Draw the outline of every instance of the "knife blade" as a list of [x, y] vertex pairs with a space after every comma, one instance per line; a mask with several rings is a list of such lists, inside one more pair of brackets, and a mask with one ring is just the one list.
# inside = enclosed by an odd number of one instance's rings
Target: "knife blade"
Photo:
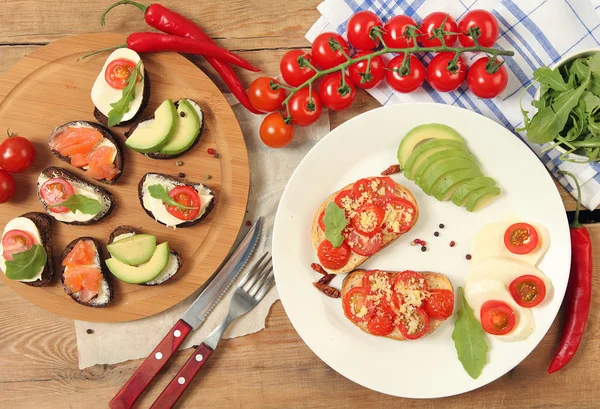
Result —
[[262, 223], [262, 217], [259, 217], [241, 242], [238, 247], [214, 278], [190, 306], [183, 315], [181, 319], [191, 326], [195, 330], [202, 324], [212, 309], [218, 302], [242, 269], [254, 251], [260, 235], [260, 230]]

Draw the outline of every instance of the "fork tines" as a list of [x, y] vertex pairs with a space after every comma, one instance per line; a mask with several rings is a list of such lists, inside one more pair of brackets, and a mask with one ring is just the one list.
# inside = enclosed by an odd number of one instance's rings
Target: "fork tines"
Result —
[[238, 285], [237, 289], [241, 288], [250, 296], [258, 300], [262, 299], [273, 285], [274, 281], [272, 262], [272, 259], [268, 252], [259, 258], [259, 260], [254, 265], [251, 271], [244, 277], [242, 279]]

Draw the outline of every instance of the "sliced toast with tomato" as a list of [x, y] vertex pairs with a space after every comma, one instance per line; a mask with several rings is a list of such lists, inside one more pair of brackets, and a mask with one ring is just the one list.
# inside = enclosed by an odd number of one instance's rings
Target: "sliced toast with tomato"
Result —
[[[110, 274], [101, 256], [101, 248], [97, 240], [91, 237], [81, 237], [74, 240], [67, 245], [60, 256], [61, 270], [60, 276], [61, 282], [66, 293], [75, 301], [85, 306], [98, 308], [107, 306], [111, 301], [113, 297], [113, 288], [110, 278]], [[86, 249], [80, 249], [75, 247], [82, 241], [89, 244], [89, 249], [93, 249], [93, 255]], [[102, 278], [98, 279], [97, 271], [99, 271]]]
[[[385, 284], [385, 280], [371, 279], [370, 289], [365, 292], [367, 301], [372, 306], [353, 310], [349, 307], [353, 296], [348, 294], [354, 289], [359, 293], [361, 288], [365, 288], [365, 276], [369, 271], [359, 269], [347, 275], [342, 284], [341, 295], [345, 316], [365, 333], [372, 335], [383, 336], [401, 341], [421, 338], [432, 333], [453, 313], [454, 299], [454, 288], [449, 279], [441, 273], [429, 272], [400, 272], [376, 271], [388, 275], [391, 285]], [[430, 316], [431, 309], [426, 306], [432, 294], [438, 290], [446, 290], [452, 293], [444, 293], [448, 296], [444, 315], [439, 315], [440, 311], [436, 309], [436, 318]], [[385, 329], [382, 333], [374, 334], [369, 330], [380, 331], [385, 325], [381, 321], [376, 325], [369, 321], [383, 315], [380, 311], [386, 308], [380, 306], [392, 304], [393, 330], [385, 335]], [[417, 277], [414, 288], [407, 284], [404, 290], [397, 290], [397, 276], [404, 273], [408, 273]], [[422, 326], [415, 320], [413, 306], [417, 307], [427, 315], [428, 325]], [[402, 298], [406, 302], [394, 302], [390, 297], [397, 297], [402, 294]], [[420, 290], [416, 288], [426, 285], [426, 290]], [[387, 303], [383, 302], [381, 297], [388, 297]], [[358, 318], [352, 314], [358, 309]], [[402, 324], [404, 329], [404, 333], [399, 329]], [[419, 280], [425, 280], [425, 285]], [[414, 328], [410, 327], [414, 322]]]
[[[416, 199], [406, 187], [396, 183], [390, 177], [369, 177], [348, 185], [328, 197], [317, 210], [313, 220], [311, 238], [313, 246], [321, 264], [328, 273], [341, 274], [354, 270], [372, 256], [386, 247], [412, 228], [418, 220], [419, 210]], [[331, 201], [344, 210], [346, 218], [346, 226], [342, 233], [344, 237], [342, 245], [331, 250], [331, 245], [323, 242], [327, 240], [325, 229], [325, 210]], [[330, 262], [326, 260], [332, 253], [340, 252], [340, 248], [350, 249], [350, 254], [345, 264]], [[372, 212], [368, 206], [376, 206], [383, 210], [384, 214], [383, 219], [374, 224], [373, 212], [381, 215], [381, 211]], [[320, 247], [330, 249], [330, 252], [323, 252]], [[354, 194], [345, 194], [352, 191]], [[361, 234], [358, 229], [363, 229]], [[372, 194], [372, 198], [366, 197]]]

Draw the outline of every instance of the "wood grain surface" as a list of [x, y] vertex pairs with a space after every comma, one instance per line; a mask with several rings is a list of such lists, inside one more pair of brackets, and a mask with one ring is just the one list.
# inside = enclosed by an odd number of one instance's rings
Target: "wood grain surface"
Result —
[[[223, 341], [202, 374], [196, 378], [180, 402], [177, 408], [381, 408], [508, 408], [559, 408], [588, 409], [597, 408], [600, 395], [597, 380], [600, 376], [600, 254], [596, 250], [592, 309], [583, 341], [575, 358], [566, 368], [552, 375], [547, 375], [546, 370], [558, 346], [562, 322], [562, 312], [538, 347], [516, 368], [498, 380], [480, 389], [460, 396], [434, 400], [409, 400], [382, 395], [352, 383], [329, 368], [306, 347], [289, 322], [279, 301], [274, 305], [268, 318], [266, 330], [242, 338]], [[57, 317], [33, 305], [0, 282], [0, 407], [10, 409], [48, 408], [53, 409], [103, 408], [139, 365], [140, 360], [114, 365], [102, 365], [78, 371], [76, 341], [72, 320]], [[277, 75], [279, 58], [287, 49], [309, 47], [303, 35], [319, 16], [316, 7], [321, 0], [291, 0], [284, 3], [272, 0], [236, 0], [217, 2], [208, 0], [184, 1], [160, 0], [164, 4], [192, 18], [221, 44], [234, 49], [269, 75]], [[101, 30], [120, 31], [145, 30], [140, 11], [134, 8], [115, 9], [107, 18], [107, 28], [97, 25], [98, 16], [111, 1], [39, 0], [1, 0], [0, 8], [0, 73], [43, 44], [69, 35]], [[140, 408], [149, 407], [192, 352], [188, 350], [179, 354], [139, 403]], [[333, 127], [358, 114], [377, 107], [378, 103], [364, 92], [359, 92], [355, 104], [347, 111], [329, 114]], [[224, 91], [223, 84], [205, 62], [193, 58]], [[595, 248], [600, 248], [600, 225], [589, 225]], [[567, 209], [572, 209], [574, 203], [566, 191], [560, 188]], [[256, 74], [240, 73], [247, 84]]]

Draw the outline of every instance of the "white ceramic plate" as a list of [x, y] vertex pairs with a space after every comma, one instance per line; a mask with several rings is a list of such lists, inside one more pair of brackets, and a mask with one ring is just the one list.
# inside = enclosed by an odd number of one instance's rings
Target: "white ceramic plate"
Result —
[[[304, 342], [327, 364], [342, 375], [363, 386], [391, 395], [414, 398], [435, 398], [463, 393], [482, 386], [498, 378], [519, 364], [536, 346], [547, 332], [561, 305], [568, 279], [570, 263], [570, 239], [565, 211], [558, 192], [549, 174], [533, 152], [513, 134], [492, 120], [467, 110], [441, 104], [400, 104], [373, 110], [344, 123], [321, 140], [303, 160], [290, 179], [279, 204], [273, 235], [273, 260], [278, 291], [287, 314]], [[363, 177], [377, 175], [391, 164], [397, 163], [396, 154], [400, 139], [414, 126], [432, 122], [446, 124], [456, 129], [466, 140], [470, 150], [478, 159], [485, 174], [496, 179], [503, 192], [501, 196], [482, 211], [473, 214], [448, 202], [441, 203], [428, 196], [400, 173], [392, 178], [410, 189], [418, 201], [420, 212], [418, 223], [411, 231], [369, 260], [363, 267], [397, 271], [408, 269], [440, 272], [448, 276], [456, 288], [463, 285], [470, 265], [466, 258], [474, 234], [485, 224], [510, 217], [539, 222], [549, 230], [553, 242], [540, 267], [554, 282], [553, 297], [533, 310], [537, 327], [535, 333], [525, 341], [510, 343], [489, 339], [488, 363], [477, 380], [469, 377], [458, 360], [451, 336], [454, 316], [447, 320], [431, 335], [419, 340], [401, 342], [365, 334], [344, 317], [340, 299], [327, 298], [312, 286], [320, 276], [311, 270], [310, 263], [319, 262], [311, 246], [310, 231], [315, 210], [332, 192]], [[408, 243], [415, 238], [426, 240], [428, 252]], [[341, 288], [342, 275], [333, 281], [334, 286]], [[448, 246], [451, 239], [457, 243], [455, 247]], [[441, 234], [436, 238], [433, 234], [436, 230]]]

